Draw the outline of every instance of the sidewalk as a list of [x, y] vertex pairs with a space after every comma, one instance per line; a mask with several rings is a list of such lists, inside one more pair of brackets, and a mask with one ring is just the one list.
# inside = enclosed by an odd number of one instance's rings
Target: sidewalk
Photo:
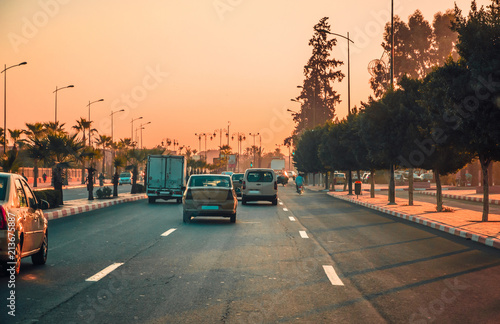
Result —
[[[376, 194], [374, 198], [370, 198], [369, 193], [365, 192], [358, 197], [354, 195], [349, 197], [347, 192], [326, 192], [330, 196], [383, 212], [387, 214], [401, 218], [455, 235], [481, 243], [495, 248], [500, 249], [500, 215], [494, 214], [489, 214], [489, 222], [481, 222], [482, 213], [466, 209], [453, 207], [453, 212], [436, 212], [436, 205], [420, 201], [415, 201], [415, 206], [408, 206], [407, 199], [396, 198], [396, 205], [388, 205], [387, 195]], [[308, 186], [305, 188], [315, 191], [324, 191], [324, 187], [312, 186]], [[465, 200], [471, 196], [470, 190], [466, 190], [461, 197]]]
[[[468, 190], [453, 190], [445, 191], [442, 193], [443, 198], [448, 198], [461, 200], [465, 200], [477, 202], [483, 202], [483, 194], [476, 194], [476, 189], [470, 189]], [[490, 204], [500, 205], [500, 194], [489, 194], [489, 200]], [[422, 191], [416, 191], [416, 193], [421, 194], [436, 196], [436, 192], [435, 188], [430, 190]], [[454, 192], [452, 193], [449, 192]]]
[[51, 220], [65, 217], [89, 211], [107, 207], [114, 205], [123, 203], [147, 198], [147, 195], [143, 193], [139, 194], [133, 194], [127, 193], [125, 194], [119, 194], [118, 198], [104, 199], [97, 199], [91, 200], [85, 199], [81, 199], [65, 201], [63, 206], [51, 209], [43, 213], [47, 220]]

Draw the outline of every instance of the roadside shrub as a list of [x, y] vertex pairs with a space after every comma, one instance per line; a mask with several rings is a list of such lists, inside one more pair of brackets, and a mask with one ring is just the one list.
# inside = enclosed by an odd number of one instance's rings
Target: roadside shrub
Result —
[[145, 188], [144, 185], [140, 184], [136, 184], [136, 193], [143, 193], [145, 192]]
[[49, 204], [49, 208], [55, 208], [59, 206], [60, 194], [60, 192], [52, 189], [48, 189], [50, 190], [42, 190], [34, 191], [35, 197], [36, 195], [37, 200], [46, 200]]
[[103, 199], [108, 198], [110, 197], [112, 193], [112, 189], [108, 187], [104, 187], [103, 189], [99, 188], [96, 192], [96, 195], [98, 199]]

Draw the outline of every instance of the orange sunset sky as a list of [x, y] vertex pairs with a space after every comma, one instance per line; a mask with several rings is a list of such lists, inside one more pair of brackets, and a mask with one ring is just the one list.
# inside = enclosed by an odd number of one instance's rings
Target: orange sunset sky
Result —
[[[198, 139], [193, 133], [208, 132], [227, 127], [230, 120], [230, 132], [261, 133], [265, 152], [272, 151], [295, 127], [288, 109], [299, 110], [299, 104], [289, 101], [300, 93], [295, 86], [303, 84], [303, 67], [312, 53], [308, 43], [313, 33], [313, 26], [323, 17], [328, 16], [332, 32], [344, 35], [348, 32], [355, 43], [351, 48], [351, 106], [358, 105], [370, 96], [368, 62], [383, 55], [381, 45], [384, 24], [390, 19], [390, 0], [359, 1], [311, 0], [134, 0], [1, 0], [0, 5], [0, 36], [1, 69], [24, 61], [28, 64], [7, 70], [7, 129], [24, 128], [26, 122], [54, 121], [55, 100], [54, 89], [72, 84], [76, 87], [58, 91], [58, 120], [70, 128], [81, 117], [88, 118], [88, 102], [103, 99], [91, 105], [91, 118], [100, 134], [111, 135], [110, 112], [122, 109], [126, 111], [114, 114], [114, 139], [131, 137], [131, 119], [143, 116], [142, 120], [134, 121], [134, 129], [149, 121], [143, 132], [143, 146], [152, 147], [169, 137], [198, 150]], [[418, 8], [431, 23], [434, 13], [455, 7], [453, 0], [394, 1], [395, 13], [405, 20]], [[335, 110], [340, 119], [347, 114], [347, 77], [334, 87], [340, 93], [342, 102]], [[333, 53], [334, 57], [344, 61], [343, 71], [347, 75], [347, 46], [345, 40], [338, 38], [338, 44]], [[470, 8], [470, 1], [461, 0], [456, 3], [467, 14]], [[208, 142], [208, 148], [215, 149], [219, 144], [219, 138]], [[1, 103], [3, 99], [4, 74], [1, 74]], [[248, 135], [244, 147], [252, 145], [254, 140]], [[490, 1], [483, 0], [478, 5], [488, 5]], [[235, 140], [231, 145], [235, 151], [238, 145]], [[0, 113], [0, 127], [4, 120]]]

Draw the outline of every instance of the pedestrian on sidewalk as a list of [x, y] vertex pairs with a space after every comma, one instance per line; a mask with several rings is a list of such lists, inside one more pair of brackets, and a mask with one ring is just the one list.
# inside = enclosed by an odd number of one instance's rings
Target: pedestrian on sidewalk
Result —
[[47, 177], [46, 173], [43, 173], [42, 177], [43, 179], [43, 181], [45, 184]]
[[101, 172], [99, 176], [99, 184], [101, 188], [103, 186], [105, 177], [104, 176], [102, 172]]

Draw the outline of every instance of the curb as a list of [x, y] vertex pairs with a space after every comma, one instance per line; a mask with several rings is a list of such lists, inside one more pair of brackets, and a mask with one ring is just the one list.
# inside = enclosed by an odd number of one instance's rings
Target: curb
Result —
[[53, 211], [45, 212], [44, 213], [45, 218], [50, 221], [50, 220], [62, 218], [74, 215], [85, 212], [103, 208], [123, 203], [128, 202], [139, 200], [148, 198], [145, 194], [141, 194], [135, 196], [123, 198], [114, 199], [109, 201], [101, 202], [96, 202], [90, 203], [76, 207], [62, 207], [62, 209]]
[[327, 193], [332, 197], [353, 203], [394, 216], [419, 224], [439, 230], [443, 232], [457, 236], [477, 242], [493, 248], [500, 249], [500, 239], [490, 237], [476, 234], [472, 232], [462, 230], [459, 228], [453, 227], [446, 224], [423, 217], [406, 214], [360, 201], [343, 196], [337, 195], [333, 193]]
[[[460, 200], [470, 201], [483, 203], [484, 199], [481, 197], [469, 197], [460, 195], [448, 194], [444, 193], [442, 194], [443, 198], [448, 198]], [[489, 199], [489, 203], [492, 204], [500, 205], [500, 200], [494, 199]], [[436, 196], [436, 192], [418, 192], [419, 194], [423, 194], [432, 196]]]

